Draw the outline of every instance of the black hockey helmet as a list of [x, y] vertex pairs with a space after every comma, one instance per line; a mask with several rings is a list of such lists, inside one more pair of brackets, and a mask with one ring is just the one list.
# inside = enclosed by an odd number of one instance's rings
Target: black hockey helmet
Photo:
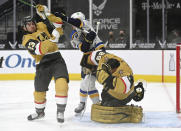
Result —
[[25, 25], [29, 22], [33, 22], [36, 23], [33, 17], [29, 16], [25, 16], [27, 17], [24, 17], [23, 22], [23, 26], [27, 26]]

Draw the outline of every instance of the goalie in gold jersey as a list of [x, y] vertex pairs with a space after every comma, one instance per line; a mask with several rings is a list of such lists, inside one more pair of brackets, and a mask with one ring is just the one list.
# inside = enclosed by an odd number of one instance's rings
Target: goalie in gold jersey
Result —
[[[67, 102], [68, 88], [69, 77], [65, 61], [64, 60], [60, 53], [58, 48], [56, 44], [58, 41], [59, 37], [63, 34], [62, 25], [62, 19], [58, 17], [55, 16], [49, 12], [47, 7], [42, 5], [37, 5], [36, 8], [37, 14], [44, 20], [48, 23], [47, 25], [42, 22], [37, 23], [29, 16], [24, 18], [24, 26], [23, 28], [25, 32], [22, 43], [35, 60], [36, 62], [36, 73], [34, 83], [35, 88], [34, 95], [34, 99], [36, 112], [34, 114], [30, 114], [27, 119], [29, 120], [33, 120], [38, 119], [44, 117], [45, 114], [44, 109], [45, 111], [46, 99], [46, 91], [48, 91], [48, 87], [52, 78], [53, 77], [54, 77], [55, 83], [55, 95], [57, 107], [57, 121], [61, 123], [64, 122], [64, 113]], [[54, 25], [54, 27], [51, 31], [49, 27], [51, 27], [50, 22]]]
[[93, 53], [87, 55], [87, 59], [83, 65], [87, 66], [88, 67], [98, 65], [97, 69], [96, 76], [98, 82], [103, 85], [103, 89], [101, 95], [102, 100], [101, 103], [97, 104], [93, 104], [91, 111], [91, 119], [98, 122], [109, 123], [115, 123], [130, 122], [137, 123], [141, 121], [143, 116], [142, 109], [142, 108], [137, 106], [131, 105], [127, 105], [132, 99], [135, 101], [140, 101], [142, 100], [144, 96], [144, 91], [143, 84], [144, 83], [140, 82], [135, 87], [134, 83], [134, 79], [132, 70], [128, 64], [121, 58], [113, 54], [108, 53], [104, 51], [98, 50], [96, 51], [91, 52]]
[[98, 65], [97, 70], [96, 77], [99, 83], [103, 85], [103, 90], [101, 95], [102, 99], [101, 105], [104, 106], [108, 106], [115, 107], [125, 105], [133, 99], [133, 100], [138, 101], [142, 100], [144, 96], [144, 90], [142, 82], [138, 83], [138, 85], [134, 86], [134, 79], [132, 70], [128, 64], [121, 58], [112, 54], [110, 54], [104, 51], [96, 50], [98, 51], [93, 51], [87, 58], [87, 63], [84, 63], [84, 65], [88, 64], [89, 66], [94, 65]]

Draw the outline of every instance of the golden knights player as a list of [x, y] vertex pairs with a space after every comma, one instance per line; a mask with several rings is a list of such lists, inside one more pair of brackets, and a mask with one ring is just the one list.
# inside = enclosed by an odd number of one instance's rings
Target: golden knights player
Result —
[[[120, 108], [117, 110], [117, 107], [121, 107], [125, 108], [126, 104], [130, 102], [132, 99], [136, 101], [140, 101], [143, 99], [144, 95], [144, 90], [142, 82], [139, 82], [138, 85], [134, 86], [134, 79], [132, 70], [130, 67], [123, 59], [112, 54], [110, 54], [104, 51], [98, 51], [100, 50], [97, 51], [93, 51], [89, 56], [88, 54], [87, 63], [84, 65], [88, 64], [89, 66], [94, 65], [92, 66], [98, 65], [97, 70], [96, 77], [99, 83], [103, 85], [103, 89], [101, 95], [102, 100], [100, 106], [98, 106], [94, 104], [92, 108], [92, 119], [96, 121], [103, 122], [110, 122], [108, 123], [115, 122], [137, 122], [142, 119], [142, 108], [137, 108], [133, 107], [133, 108], [128, 106], [128, 108], [124, 111], [120, 113], [128, 113], [127, 116], [126, 118], [123, 114], [124, 119], [120, 119], [122, 114], [116, 115], [120, 116], [116, 119], [112, 120], [112, 117], [116, 118], [115, 112], [114, 111], [116, 111], [120, 110]], [[112, 112], [108, 107], [112, 107], [113, 111]], [[98, 113], [99, 107], [102, 111]], [[128, 114], [132, 114], [129, 116]], [[107, 114], [104, 113], [109, 113]]]
[[[85, 63], [83, 62], [87, 56], [88, 53], [89, 55], [91, 51], [96, 50], [105, 50], [103, 42], [100, 39], [95, 32], [93, 28], [90, 24], [88, 20], [85, 19], [85, 15], [81, 12], [76, 12], [72, 14], [70, 18], [61, 13], [56, 14], [63, 19], [63, 21], [67, 22], [72, 25], [73, 25], [73, 30], [71, 36], [71, 43], [74, 48], [78, 48], [84, 53], [81, 64]], [[94, 104], [99, 102], [99, 96], [98, 91], [95, 86], [96, 76], [95, 78], [96, 66], [86, 67], [84, 66], [82, 73], [81, 72], [82, 79], [80, 87], [80, 103], [76, 109], [75, 107], [75, 111], [76, 113], [80, 113], [84, 110], [88, 95], [89, 95], [91, 99]], [[89, 71], [90, 74], [87, 73], [88, 67], [90, 72], [91, 70], [91, 74]], [[85, 30], [89, 32], [87, 32], [83, 31]]]
[[[37, 5], [36, 8], [37, 13], [42, 19], [46, 21], [47, 25], [42, 22], [37, 23], [29, 16], [24, 18], [24, 26], [23, 28], [25, 32], [22, 43], [35, 60], [36, 62], [36, 73], [34, 82], [35, 88], [34, 94], [34, 98], [36, 113], [34, 114], [29, 115], [27, 119], [31, 121], [32, 120], [38, 119], [44, 117], [45, 114], [44, 109], [45, 111], [46, 99], [46, 91], [48, 91], [48, 87], [52, 77], [54, 77], [55, 83], [55, 90], [56, 94], [55, 95], [57, 107], [57, 121], [61, 123], [64, 122], [64, 113], [67, 102], [68, 89], [68, 85], [69, 79], [67, 68], [64, 60], [60, 53], [58, 48], [56, 44], [58, 41], [59, 37], [63, 34], [62, 23], [62, 19], [55, 16], [49, 12], [47, 7], [42, 5]], [[49, 28], [53, 26], [51, 26], [49, 21], [51, 21], [53, 24], [55, 28], [51, 29]]]

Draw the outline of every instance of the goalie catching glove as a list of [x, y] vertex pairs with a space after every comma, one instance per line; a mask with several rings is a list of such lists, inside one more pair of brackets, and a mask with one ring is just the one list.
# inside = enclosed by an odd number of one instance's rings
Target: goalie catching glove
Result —
[[139, 82], [138, 85], [137, 85], [134, 87], [135, 95], [133, 98], [133, 100], [137, 102], [142, 100], [144, 97], [144, 90], [143, 83], [141, 82]]

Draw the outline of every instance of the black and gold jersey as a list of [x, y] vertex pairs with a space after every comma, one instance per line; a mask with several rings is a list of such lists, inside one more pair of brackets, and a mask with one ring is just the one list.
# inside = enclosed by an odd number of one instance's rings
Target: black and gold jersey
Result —
[[[108, 93], [115, 98], [119, 100], [121, 100], [125, 99], [132, 94], [134, 90], [133, 85], [134, 80], [133, 76], [133, 72], [130, 66], [121, 58], [113, 54], [110, 54], [106, 52], [102, 51], [94, 51], [90, 56], [89, 60], [88, 61], [89, 64], [93, 64], [98, 66], [97, 68], [97, 72], [96, 76], [99, 83], [104, 85], [104, 88], [107, 88], [105, 84], [105, 80], [111, 75], [111, 77], [114, 78], [107, 83], [112, 83], [112, 86], [114, 87], [107, 87], [109, 88]], [[109, 73], [104, 70], [102, 65], [108, 62], [109, 59], [116, 59], [120, 64], [112, 74]]]
[[[53, 43], [54, 36], [49, 33], [47, 27], [43, 22], [40, 22], [36, 24], [37, 29], [36, 32], [27, 34], [23, 36], [23, 38], [22, 45], [26, 47], [26, 48], [35, 60], [37, 64], [38, 63], [39, 63], [44, 55], [53, 53], [58, 51], [58, 47], [54, 41]], [[53, 16], [55, 15], [50, 15], [49, 18], [54, 24], [62, 24], [62, 20], [60, 18]], [[62, 27], [56, 30], [62, 35], [63, 33]]]

